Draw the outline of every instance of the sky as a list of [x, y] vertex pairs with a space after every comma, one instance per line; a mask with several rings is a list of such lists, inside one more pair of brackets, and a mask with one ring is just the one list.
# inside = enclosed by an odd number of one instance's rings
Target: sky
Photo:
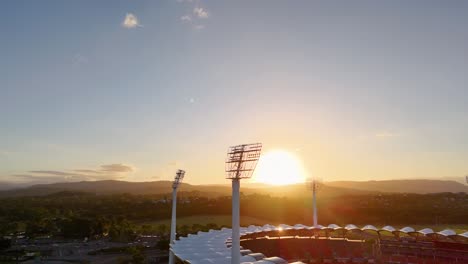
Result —
[[0, 33], [0, 182], [28, 183], [112, 179], [135, 181], [171, 180], [177, 168], [186, 169], [186, 182], [196, 184], [227, 183], [224, 174], [224, 162], [228, 146], [250, 142], [263, 142], [263, 151], [282, 150], [292, 153], [301, 162], [308, 177], [318, 177], [326, 181], [464, 177], [468, 169], [468, 1], [205, 1], [171, 0], [149, 1], [33, 1], [11, 0], [1, 2]]

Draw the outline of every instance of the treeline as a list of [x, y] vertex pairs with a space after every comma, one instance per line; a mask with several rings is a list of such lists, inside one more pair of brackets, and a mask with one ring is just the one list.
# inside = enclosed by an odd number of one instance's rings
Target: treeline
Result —
[[[164, 234], [168, 232], [168, 226], [138, 225], [140, 223], [171, 218], [171, 201], [166, 198], [171, 195], [132, 195], [128, 194], [110, 195], [99, 195], [77, 192], [61, 192], [52, 195], [36, 197], [4, 198], [0, 200], [0, 236], [22, 231], [29, 237], [49, 235], [73, 238], [108, 236], [115, 240], [125, 240], [137, 234]], [[322, 199], [318, 196], [319, 223], [324, 224], [335, 223], [340, 225], [345, 224], [403, 225], [468, 224], [468, 195], [464, 193], [442, 193], [425, 195], [411, 194], [350, 195]], [[241, 195], [241, 215], [253, 217], [272, 223], [283, 223], [290, 224], [301, 223], [310, 225], [312, 221], [312, 199], [306, 195], [301, 198], [275, 197], [264, 195], [253, 194], [251, 195]], [[181, 193], [178, 203], [178, 217], [201, 215], [229, 215], [231, 211], [231, 197], [208, 198], [190, 193]], [[181, 225], [178, 229], [178, 233], [187, 233], [219, 227], [214, 223], [207, 226], [195, 225]]]

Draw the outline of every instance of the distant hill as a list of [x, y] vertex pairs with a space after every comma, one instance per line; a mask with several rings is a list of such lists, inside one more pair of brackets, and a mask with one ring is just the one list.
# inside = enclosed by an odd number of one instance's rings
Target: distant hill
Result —
[[[68, 191], [93, 193], [98, 195], [105, 194], [115, 194], [122, 193], [139, 194], [143, 195], [148, 194], [169, 194], [172, 190], [172, 182], [168, 181], [138, 182], [131, 182], [110, 180], [101, 181], [66, 182], [50, 184], [42, 184], [34, 185], [29, 187], [0, 191], [0, 197], [36, 196], [49, 195], [55, 193]], [[468, 186], [452, 181], [428, 180], [392, 180], [388, 181], [369, 181], [365, 182], [351, 181], [346, 181], [326, 182], [320, 188], [320, 197], [331, 197], [349, 194], [366, 194], [380, 192], [428, 193], [449, 192], [468, 192]], [[255, 193], [276, 196], [298, 197], [311, 195], [311, 191], [307, 188], [306, 184], [301, 184], [282, 186], [272, 186], [246, 183], [242, 185], [241, 192], [244, 194], [251, 194]], [[231, 191], [230, 185], [194, 185], [182, 183], [180, 187], [180, 192], [184, 195], [190, 193], [210, 197], [230, 195]]]
[[[25, 188], [21, 188], [10, 190], [0, 192], [0, 197], [13, 196], [36, 196], [47, 195], [58, 192], [67, 191], [73, 191], [86, 192], [98, 194], [115, 194], [120, 193], [143, 194], [157, 194], [170, 193], [172, 190], [172, 182], [168, 181], [138, 182], [131, 182], [111, 180], [106, 180], [102, 181], [65, 182], [49, 184], [38, 184]], [[180, 188], [187, 192], [198, 191], [205, 193], [209, 196], [212, 195], [219, 195], [228, 192], [228, 186], [212, 188], [209, 186], [201, 186], [197, 188], [192, 188], [196, 185], [193, 185], [182, 183]]]
[[[50, 184], [41, 184], [35, 185], [25, 188], [20, 188], [4, 191], [0, 191], [0, 197], [36, 196], [49, 195], [55, 193], [69, 191], [94, 193], [99, 195], [104, 194], [131, 193], [129, 194], [169, 194], [172, 190], [172, 182], [168, 181], [138, 182], [132, 182], [109, 180], [104, 181], [65, 182]], [[242, 194], [251, 194], [255, 193], [262, 194], [267, 194], [275, 196], [284, 196], [295, 197], [300, 196], [311, 195], [305, 184], [301, 184], [284, 186], [276, 186], [253, 184], [243, 184], [241, 190]], [[223, 196], [227, 196], [231, 194], [231, 187], [229, 184], [223, 185], [194, 185], [182, 183], [179, 189], [182, 195], [190, 193], [208, 197]], [[365, 193], [367, 191], [348, 189], [350, 188], [322, 186], [321, 195], [326, 197], [354, 193], [352, 194]]]
[[344, 181], [326, 182], [326, 185], [336, 187], [343, 187], [360, 190], [383, 192], [412, 193], [418, 193], [422, 194], [427, 193], [432, 193], [451, 192], [455, 193], [462, 192], [468, 192], [468, 186], [455, 181], [443, 180], [433, 180], [415, 179], [413, 180], [395, 180], [373, 181]]
[[12, 189], [16, 187], [14, 185], [7, 182], [1, 182], [0, 180], [0, 191], [5, 190]]

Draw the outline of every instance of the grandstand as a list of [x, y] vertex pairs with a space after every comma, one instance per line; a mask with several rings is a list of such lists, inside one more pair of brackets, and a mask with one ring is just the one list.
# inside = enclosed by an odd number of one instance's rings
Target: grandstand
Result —
[[[343, 227], [333, 224], [326, 226], [307, 226], [298, 224], [294, 226], [284, 225], [275, 226], [271, 225], [257, 226], [250, 226], [246, 228], [241, 228], [241, 263], [262, 263], [266, 264], [277, 263], [380, 263], [388, 264], [407, 263], [429, 264], [468, 263], [468, 232], [458, 234], [449, 229], [438, 232], [428, 228], [417, 231], [410, 227], [398, 229], [391, 226], [386, 226], [379, 229], [371, 225], [367, 225], [361, 228], [354, 225], [347, 225]], [[180, 263], [216, 263], [221, 264], [230, 262], [230, 229], [224, 228], [220, 230], [212, 230], [180, 238], [171, 248]]]

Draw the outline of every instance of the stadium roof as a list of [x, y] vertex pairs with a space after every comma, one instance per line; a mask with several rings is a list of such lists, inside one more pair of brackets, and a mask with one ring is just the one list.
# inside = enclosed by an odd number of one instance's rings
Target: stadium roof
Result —
[[[186, 237], [180, 237], [170, 248], [178, 258], [191, 264], [204, 263], [229, 264], [231, 259], [231, 229], [224, 228], [220, 230], [211, 230], [208, 232], [199, 232], [196, 234], [190, 234]], [[326, 232], [333, 232], [339, 230], [346, 232], [351, 231], [374, 231], [378, 234], [381, 232], [389, 232], [396, 236], [400, 233], [404, 233], [413, 236], [426, 236], [430, 238], [437, 239], [437, 237], [441, 237], [458, 241], [460, 240], [468, 242], [468, 232], [458, 234], [452, 230], [448, 229], [435, 233], [432, 229], [426, 228], [416, 231], [411, 227], [405, 227], [398, 230], [391, 226], [385, 226], [379, 229], [372, 225], [367, 225], [361, 228], [351, 224], [342, 227], [335, 224], [331, 224], [327, 226], [309, 226], [298, 224], [291, 226], [282, 224], [276, 227], [272, 225], [241, 227], [241, 237], [256, 234], [269, 234], [273, 233], [279, 235], [286, 230], [294, 232], [310, 232], [313, 230], [322, 230]], [[278, 257], [273, 257], [267, 258], [261, 253], [253, 253], [250, 250], [241, 248], [241, 263], [246, 264], [254, 263], [275, 264], [289, 263]], [[302, 262], [294, 262], [297, 264]]]

